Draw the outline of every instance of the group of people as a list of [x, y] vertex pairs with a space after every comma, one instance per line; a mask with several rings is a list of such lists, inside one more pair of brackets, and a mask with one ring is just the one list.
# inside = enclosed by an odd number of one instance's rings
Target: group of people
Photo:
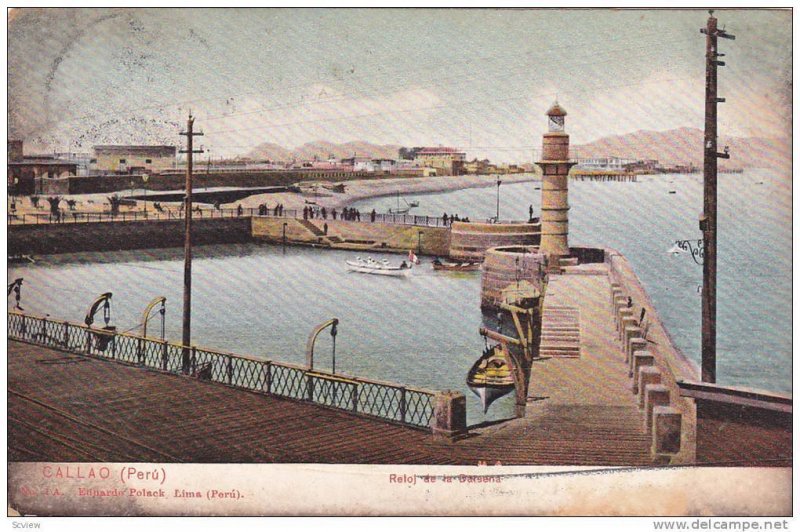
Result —
[[[303, 219], [305, 220], [317, 218], [327, 220], [329, 215], [330, 215], [333, 220], [337, 220], [337, 218], [348, 221], [361, 221], [361, 214], [358, 209], [345, 207], [340, 213], [334, 208], [329, 211], [324, 207], [310, 206], [308, 205], [303, 208]], [[375, 222], [376, 212], [374, 209], [370, 215], [371, 221]]]
[[450, 225], [454, 222], [468, 222], [470, 221], [468, 217], [460, 218], [457, 213], [449, 216], [445, 211], [442, 217], [444, 227], [445, 226]]
[[273, 216], [283, 216], [284, 209], [283, 204], [279, 203], [273, 208], [269, 209], [265, 203], [263, 203], [258, 206], [258, 211], [259, 215], [264, 216], [269, 215], [271, 210]]

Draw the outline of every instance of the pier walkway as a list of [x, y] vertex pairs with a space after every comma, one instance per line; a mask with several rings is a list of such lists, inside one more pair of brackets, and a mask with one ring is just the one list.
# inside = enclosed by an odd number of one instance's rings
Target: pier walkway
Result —
[[569, 267], [565, 275], [551, 276], [545, 296], [543, 317], [547, 318], [549, 308], [560, 314], [565, 308], [576, 309], [580, 319], [579, 356], [544, 357], [533, 362], [525, 418], [486, 428], [478, 435], [461, 443], [461, 448], [478, 447], [497, 452], [502, 449], [506, 459], [519, 459], [525, 455], [535, 456], [538, 463], [623, 464], [652, 464], [650, 453], [650, 439], [644, 432], [642, 414], [631, 391], [624, 354], [614, 326], [612, 310], [608, 304], [610, 283], [605, 263]]
[[613, 331], [611, 312], [605, 304], [609, 278], [604, 275], [565, 275], [552, 278], [544, 305], [577, 307], [581, 315], [580, 358], [547, 358], [534, 363], [527, 417], [471, 428], [467, 436], [454, 442], [438, 440], [428, 432], [297, 401], [234, 389], [223, 385], [13, 341], [8, 342], [8, 384], [9, 460], [14, 461], [107, 461], [300, 463], [473, 464], [590, 465], [623, 466], [651, 464], [648, 441], [641, 428], [641, 417], [625, 379], [626, 366]]

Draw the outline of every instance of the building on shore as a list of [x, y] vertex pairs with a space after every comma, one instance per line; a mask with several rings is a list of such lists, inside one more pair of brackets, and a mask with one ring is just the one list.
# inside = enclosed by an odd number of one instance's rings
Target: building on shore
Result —
[[476, 158], [471, 161], [466, 161], [463, 166], [465, 174], [476, 175], [483, 175], [493, 173], [489, 170], [492, 165], [488, 159], [479, 160]]
[[176, 168], [177, 159], [176, 158], [177, 150], [176, 146], [156, 145], [98, 145], [93, 148], [94, 157], [91, 161], [92, 169], [100, 173], [126, 173], [159, 172], [163, 170]]
[[450, 176], [455, 176], [464, 174], [464, 165], [466, 158], [466, 153], [454, 147], [425, 147], [416, 152], [414, 160], [419, 166], [436, 169], [437, 175]]
[[8, 189], [10, 193], [28, 195], [38, 193], [36, 183], [42, 179], [50, 179], [67, 177], [77, 175], [77, 162], [61, 160], [53, 156], [39, 155], [24, 156], [23, 141], [19, 140], [8, 140], [8, 173], [7, 177]]
[[626, 170], [626, 166], [635, 164], [641, 161], [640, 160], [619, 157], [615, 156], [610, 156], [606, 157], [596, 157], [580, 158], [576, 159], [576, 168], [584, 170], [600, 170], [617, 171], [621, 172]]

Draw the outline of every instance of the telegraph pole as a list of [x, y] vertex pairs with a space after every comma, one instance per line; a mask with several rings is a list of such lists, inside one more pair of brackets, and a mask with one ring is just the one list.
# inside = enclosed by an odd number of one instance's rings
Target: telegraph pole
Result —
[[704, 211], [700, 219], [700, 228], [703, 233], [703, 252], [702, 325], [701, 346], [702, 350], [701, 377], [703, 382], [716, 383], [716, 284], [717, 262], [717, 158], [729, 159], [729, 151], [726, 146], [723, 153], [717, 152], [717, 104], [726, 100], [717, 96], [717, 67], [726, 65], [717, 58], [725, 56], [718, 51], [717, 42], [718, 38], [735, 39], [735, 37], [717, 28], [717, 21], [711, 10], [708, 19], [706, 28], [701, 28], [700, 32], [706, 34], [706, 79], [705, 104], [704, 167]]
[[182, 340], [183, 349], [182, 356], [182, 373], [189, 373], [191, 368], [190, 350], [191, 336], [191, 288], [192, 246], [191, 238], [192, 218], [192, 188], [193, 154], [198, 153], [203, 153], [203, 149], [193, 150], [193, 137], [202, 136], [203, 132], [193, 132], [194, 119], [190, 112], [187, 123], [187, 131], [179, 133], [187, 138], [187, 149], [179, 151], [187, 154], [186, 188], [184, 202], [185, 232], [184, 290], [183, 295], [183, 317]]

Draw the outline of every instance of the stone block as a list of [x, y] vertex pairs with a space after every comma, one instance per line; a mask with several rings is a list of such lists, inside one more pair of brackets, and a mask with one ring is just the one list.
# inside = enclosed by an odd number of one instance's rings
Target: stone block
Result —
[[674, 454], [680, 452], [681, 442], [682, 415], [677, 409], [667, 406], [657, 406], [653, 408], [652, 439], [652, 444], [651, 451], [654, 457], [665, 454]]
[[652, 384], [661, 384], [661, 372], [657, 367], [651, 366], [646, 366], [644, 367], [640, 367], [637, 377], [638, 383], [637, 387], [638, 393], [638, 404], [639, 408], [644, 408], [646, 386]]
[[641, 329], [637, 326], [633, 326], [627, 325], [623, 332], [623, 348], [625, 355], [626, 362], [629, 360], [629, 352], [628, 347], [632, 339], [641, 337], [642, 333]]
[[632, 392], [637, 395], [639, 390], [638, 381], [639, 369], [643, 367], [655, 366], [655, 357], [649, 351], [643, 350], [641, 351], [634, 351], [632, 359], [632, 369], [629, 376], [634, 377], [632, 380]]
[[448, 390], [437, 394], [434, 398], [434, 408], [431, 423], [431, 427], [434, 437], [441, 438], [452, 440], [466, 432], [466, 398], [462, 393]]
[[614, 300], [614, 308], [613, 313], [614, 315], [615, 325], [619, 323], [619, 314], [622, 309], [627, 308], [627, 299], [623, 297], [616, 297]]
[[653, 409], [657, 406], [670, 406], [670, 393], [668, 388], [662, 384], [649, 384], [645, 386], [644, 394], [645, 398], [644, 413], [644, 429], [648, 435], [652, 429], [652, 423]]
[[633, 366], [633, 354], [638, 351], [643, 351], [647, 350], [648, 345], [646, 340], [640, 337], [632, 337], [626, 346], [626, 361], [629, 365], [629, 377], [631, 377], [636, 373], [632, 371]]
[[633, 317], [629, 316], [623, 314], [622, 317], [618, 333], [618, 337], [621, 342], [625, 345], [625, 332], [627, 328], [636, 326], [636, 321]]

